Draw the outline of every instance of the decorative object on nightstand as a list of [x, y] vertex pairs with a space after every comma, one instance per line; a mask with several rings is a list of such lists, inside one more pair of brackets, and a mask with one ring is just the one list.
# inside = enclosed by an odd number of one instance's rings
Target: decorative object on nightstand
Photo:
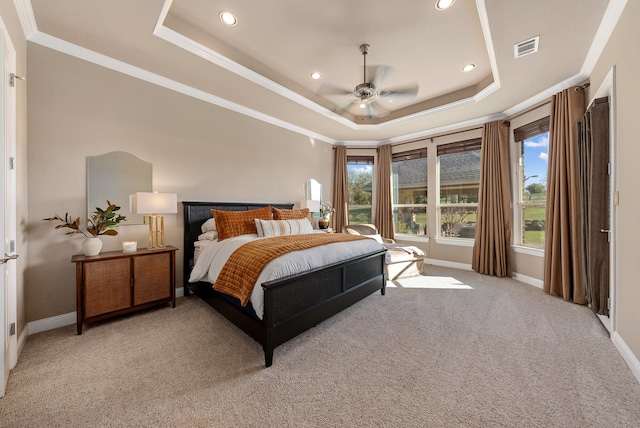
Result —
[[173, 193], [143, 192], [136, 192], [132, 197], [132, 212], [139, 214], [144, 214], [144, 222], [149, 224], [149, 250], [165, 248], [164, 216], [161, 214], [177, 213], [177, 195]]
[[156, 305], [170, 303], [175, 307], [175, 255], [178, 248], [167, 246], [163, 249], [139, 249], [134, 253], [124, 253], [120, 251], [105, 252], [95, 257], [88, 257], [81, 255], [74, 255], [71, 261], [76, 265], [77, 335], [82, 334], [83, 324], [147, 308]]
[[64, 218], [60, 217], [57, 213], [52, 217], [43, 219], [46, 221], [58, 221], [63, 223], [57, 225], [54, 229], [67, 228], [72, 229], [66, 235], [83, 234], [86, 238], [82, 245], [83, 253], [87, 256], [95, 256], [99, 254], [102, 247], [102, 241], [97, 237], [101, 235], [115, 236], [118, 234], [117, 229], [119, 223], [125, 221], [126, 217], [116, 213], [121, 208], [107, 200], [107, 208], [104, 210], [96, 206], [96, 211], [89, 216], [87, 230], [88, 234], [80, 229], [80, 219], [79, 217], [74, 220], [66, 213]]
[[330, 223], [331, 219], [331, 215], [335, 212], [335, 210], [330, 202], [320, 203], [320, 210], [319, 229], [325, 229], [329, 228]]

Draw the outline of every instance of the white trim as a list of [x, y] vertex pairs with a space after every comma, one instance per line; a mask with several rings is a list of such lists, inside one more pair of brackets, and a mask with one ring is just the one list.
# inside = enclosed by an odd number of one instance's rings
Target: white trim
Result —
[[180, 287], [175, 289], [175, 296], [176, 298], [183, 297], [184, 295], [184, 287]]
[[617, 331], [614, 331], [611, 337], [612, 342], [629, 367], [631, 371], [638, 381], [640, 383], [640, 361], [636, 357], [620, 335]]
[[544, 257], [544, 251], [545, 250], [536, 248], [528, 247], [520, 245], [512, 245], [511, 248], [515, 253], [519, 253], [540, 257]]
[[26, 329], [29, 332], [26, 334], [30, 335], [66, 326], [76, 324], [77, 320], [77, 313], [76, 311], [68, 313], [59, 315], [43, 319], [34, 321], [28, 323]]
[[583, 75], [591, 75], [596, 64], [608, 42], [627, 3], [627, 0], [610, 0], [588, 52], [580, 72]]
[[24, 33], [26, 38], [28, 39], [38, 31], [37, 24], [33, 10], [32, 5], [30, 0], [14, 0], [14, 4]]
[[451, 245], [467, 247], [473, 247], [476, 240], [472, 239], [449, 238], [445, 237], [439, 237], [435, 239], [436, 244], [447, 245]]
[[527, 276], [522, 274], [516, 273], [515, 272], [512, 274], [512, 278], [518, 281], [535, 287], [541, 289], [543, 289], [544, 281], [539, 279]]
[[443, 260], [427, 258], [425, 260], [425, 264], [452, 268], [462, 270], [473, 271], [471, 264], [462, 263], [454, 262]]

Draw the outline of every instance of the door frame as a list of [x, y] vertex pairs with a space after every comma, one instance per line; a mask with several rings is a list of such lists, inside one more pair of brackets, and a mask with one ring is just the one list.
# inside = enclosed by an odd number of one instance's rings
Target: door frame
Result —
[[[16, 52], [4, 22], [0, 15], [0, 81], [3, 85], [0, 89], [0, 100], [2, 112], [0, 132], [0, 152], [2, 156], [2, 165], [0, 169], [0, 193], [2, 212], [2, 219], [0, 225], [3, 229], [2, 238], [2, 252], [0, 256], [15, 255], [17, 250], [16, 227], [16, 120], [17, 115], [16, 108], [15, 76], [16, 66]], [[17, 334], [16, 327], [17, 317], [16, 280], [16, 264], [15, 260], [9, 260], [1, 268], [0, 315], [3, 326], [0, 341], [3, 349], [0, 353], [0, 365], [3, 369], [0, 375], [0, 397], [4, 396], [9, 372], [17, 364]], [[13, 87], [9, 84], [13, 79]]]

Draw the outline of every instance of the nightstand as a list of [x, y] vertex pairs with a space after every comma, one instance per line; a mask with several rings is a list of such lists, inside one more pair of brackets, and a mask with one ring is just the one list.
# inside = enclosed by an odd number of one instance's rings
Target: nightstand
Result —
[[133, 253], [124, 253], [120, 251], [105, 252], [95, 256], [74, 255], [71, 261], [76, 264], [77, 335], [82, 334], [83, 324], [147, 308], [156, 305], [170, 303], [175, 307], [175, 263], [177, 247], [168, 246], [162, 249], [140, 249]]

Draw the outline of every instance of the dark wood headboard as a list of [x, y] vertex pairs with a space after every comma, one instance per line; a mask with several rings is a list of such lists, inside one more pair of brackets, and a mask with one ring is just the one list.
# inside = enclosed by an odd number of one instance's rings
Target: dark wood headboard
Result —
[[183, 263], [185, 295], [191, 270], [195, 249], [194, 244], [202, 232], [201, 227], [208, 219], [212, 218], [211, 209], [230, 211], [243, 211], [261, 208], [269, 205], [280, 209], [292, 209], [293, 204], [287, 203], [253, 203], [231, 202], [183, 202], [184, 228], [184, 244], [183, 248], [184, 260], [184, 265]]

